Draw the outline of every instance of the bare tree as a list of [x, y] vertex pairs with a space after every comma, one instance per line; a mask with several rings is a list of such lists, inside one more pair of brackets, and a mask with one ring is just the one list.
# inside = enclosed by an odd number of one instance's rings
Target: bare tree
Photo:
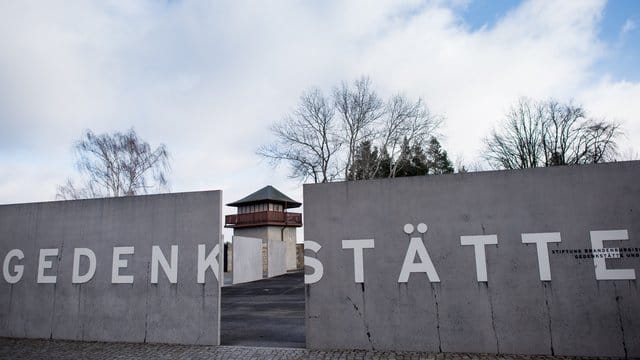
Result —
[[[324, 96], [320, 90], [316, 89], [305, 92], [301, 97], [295, 111], [271, 126], [271, 131], [275, 136], [275, 142], [258, 148], [258, 154], [266, 158], [274, 165], [282, 161], [288, 162], [292, 170], [291, 177], [304, 180], [311, 179], [316, 183], [333, 181], [338, 179], [351, 180], [357, 178], [376, 178], [396, 175], [399, 157], [403, 156], [401, 149], [404, 140], [413, 145], [423, 146], [433, 135], [435, 131], [442, 122], [441, 118], [430, 113], [422, 100], [412, 101], [401, 95], [397, 95], [385, 102], [374, 91], [369, 78], [363, 77], [350, 84], [344, 83], [334, 89], [330, 99]], [[356, 162], [367, 165], [367, 171], [356, 171], [352, 168]], [[374, 150], [381, 156], [371, 157], [367, 155]]]
[[353, 86], [349, 86], [347, 83], [343, 82], [340, 87], [334, 89], [334, 102], [336, 110], [340, 117], [342, 125], [343, 135], [343, 141], [346, 145], [346, 163], [344, 169], [344, 178], [349, 180], [349, 169], [354, 160], [358, 144], [363, 141], [369, 140], [374, 133], [374, 123], [384, 114], [384, 105], [382, 101], [371, 87], [371, 80], [367, 77], [362, 77], [354, 82]]
[[76, 165], [81, 174], [86, 177], [85, 185], [76, 186], [70, 178], [64, 185], [58, 186], [56, 199], [75, 199], [99, 197], [113, 197], [134, 195], [148, 192], [154, 187], [159, 191], [167, 188], [167, 174], [169, 170], [168, 153], [165, 146], [161, 145], [152, 150], [149, 144], [138, 137], [135, 130], [131, 129], [125, 133], [116, 132], [112, 134], [96, 134], [87, 129], [82, 138], [73, 146], [78, 157]]
[[334, 117], [334, 111], [328, 99], [317, 89], [312, 89], [301, 96], [297, 109], [292, 114], [288, 115], [282, 121], [272, 125], [271, 130], [276, 137], [276, 142], [271, 144], [262, 146], [258, 149], [258, 153], [268, 159], [274, 164], [284, 160], [289, 162], [292, 170], [291, 177], [305, 179], [312, 178], [315, 183], [332, 181], [337, 175], [337, 168], [334, 164], [334, 157], [341, 144], [338, 139]]
[[581, 155], [580, 163], [597, 163], [615, 161], [618, 155], [617, 137], [621, 135], [620, 124], [608, 122], [601, 120], [589, 120], [583, 127], [583, 138], [584, 150]]
[[94, 183], [89, 182], [84, 186], [77, 186], [71, 179], [67, 179], [65, 185], [58, 185], [57, 190], [56, 199], [61, 200], [86, 199], [91, 198], [102, 197], [102, 192], [95, 187]]
[[485, 140], [485, 150], [483, 156], [493, 167], [509, 169], [577, 164], [594, 163], [614, 160], [617, 153], [616, 139], [621, 134], [617, 123], [587, 119], [583, 108], [572, 104], [561, 104], [553, 100], [536, 102], [523, 98], [508, 113], [505, 120], [499, 130], [494, 130]]
[[542, 139], [543, 109], [537, 104], [532, 104], [528, 99], [520, 99], [517, 105], [513, 106], [507, 114], [506, 119], [499, 131], [494, 129], [490, 136], [484, 139], [486, 150], [484, 156], [487, 161], [494, 166], [509, 169], [513, 169], [535, 167], [539, 166], [540, 156], [543, 152], [541, 147]]
[[[402, 143], [406, 140], [412, 145], [423, 146], [427, 140], [434, 136], [435, 132], [442, 122], [442, 117], [432, 115], [421, 99], [414, 102], [407, 99], [406, 96], [398, 94], [392, 97], [386, 104], [382, 118], [381, 125], [376, 136], [379, 148], [384, 149], [392, 161], [388, 161], [390, 168], [384, 173], [388, 173], [389, 177], [394, 177], [397, 171], [397, 167], [400, 162], [396, 160], [402, 155]], [[378, 177], [383, 158], [379, 157], [374, 170], [371, 174], [371, 178]]]

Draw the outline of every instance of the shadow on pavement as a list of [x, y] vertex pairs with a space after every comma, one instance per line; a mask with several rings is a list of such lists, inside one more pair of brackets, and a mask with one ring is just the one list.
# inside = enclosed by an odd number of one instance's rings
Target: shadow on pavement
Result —
[[221, 345], [227, 345], [286, 347], [305, 348], [304, 320], [305, 312], [304, 285], [304, 271], [296, 271], [272, 278], [248, 283], [222, 287], [221, 312]]

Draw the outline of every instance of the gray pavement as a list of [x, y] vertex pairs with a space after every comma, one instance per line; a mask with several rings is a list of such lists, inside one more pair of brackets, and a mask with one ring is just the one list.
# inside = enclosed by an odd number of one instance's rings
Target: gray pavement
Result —
[[109, 343], [48, 340], [17, 339], [0, 338], [0, 359], [178, 359], [265, 359], [269, 360], [294, 359], [309, 359], [314, 360], [337, 359], [343, 360], [386, 359], [488, 359], [516, 359], [521, 360], [556, 359], [579, 359], [566, 357], [474, 354], [429, 353], [409, 352], [393, 352], [350, 350], [337, 350], [325, 351], [287, 348], [232, 346], [198, 346], [153, 344]]
[[305, 309], [304, 286], [304, 271], [296, 271], [272, 278], [230, 286], [222, 287], [221, 310], [221, 345], [288, 347], [305, 348], [305, 334], [304, 321]]

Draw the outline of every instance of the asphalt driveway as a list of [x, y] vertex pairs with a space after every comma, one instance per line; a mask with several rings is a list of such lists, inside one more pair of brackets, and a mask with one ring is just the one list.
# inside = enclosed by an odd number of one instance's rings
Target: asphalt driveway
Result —
[[305, 347], [304, 321], [305, 310], [304, 287], [304, 271], [297, 271], [276, 277], [243, 284], [222, 287], [221, 312], [221, 345], [229, 345], [283, 347]]

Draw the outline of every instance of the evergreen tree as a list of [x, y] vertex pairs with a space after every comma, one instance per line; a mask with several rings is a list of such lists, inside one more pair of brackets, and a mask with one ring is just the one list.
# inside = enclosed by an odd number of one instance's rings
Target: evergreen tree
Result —
[[429, 142], [426, 153], [428, 166], [429, 170], [429, 174], [445, 174], [454, 172], [454, 168], [452, 163], [448, 157], [447, 152], [443, 150], [438, 140], [434, 137], [432, 137]]
[[391, 170], [393, 165], [391, 157], [388, 152], [386, 148], [382, 148], [379, 157], [379, 168], [375, 175], [375, 178], [386, 178], [390, 177]]
[[376, 165], [378, 158], [378, 151], [376, 147], [372, 147], [371, 141], [363, 141], [358, 146], [353, 162], [350, 167], [348, 172], [349, 180], [357, 180], [370, 179], [375, 177], [374, 174]]
[[429, 161], [422, 147], [418, 144], [414, 144], [411, 149], [411, 171], [409, 176], [413, 176], [428, 175], [430, 170], [430, 166]]
[[407, 138], [403, 139], [398, 157], [395, 161], [391, 157], [385, 147], [380, 151], [369, 141], [363, 141], [357, 147], [357, 151], [353, 162], [348, 171], [349, 180], [357, 180], [381, 178], [413, 176], [420, 176], [434, 174], [440, 174], [453, 173], [454, 169], [452, 163], [436, 138], [432, 137], [430, 140], [426, 149], [417, 143], [411, 144]]
[[407, 138], [405, 137], [401, 146], [401, 150], [397, 160], [393, 163], [392, 168], [396, 170], [391, 172], [392, 177], [397, 177], [412, 176], [413, 170], [412, 172], [411, 153], [411, 147]]

